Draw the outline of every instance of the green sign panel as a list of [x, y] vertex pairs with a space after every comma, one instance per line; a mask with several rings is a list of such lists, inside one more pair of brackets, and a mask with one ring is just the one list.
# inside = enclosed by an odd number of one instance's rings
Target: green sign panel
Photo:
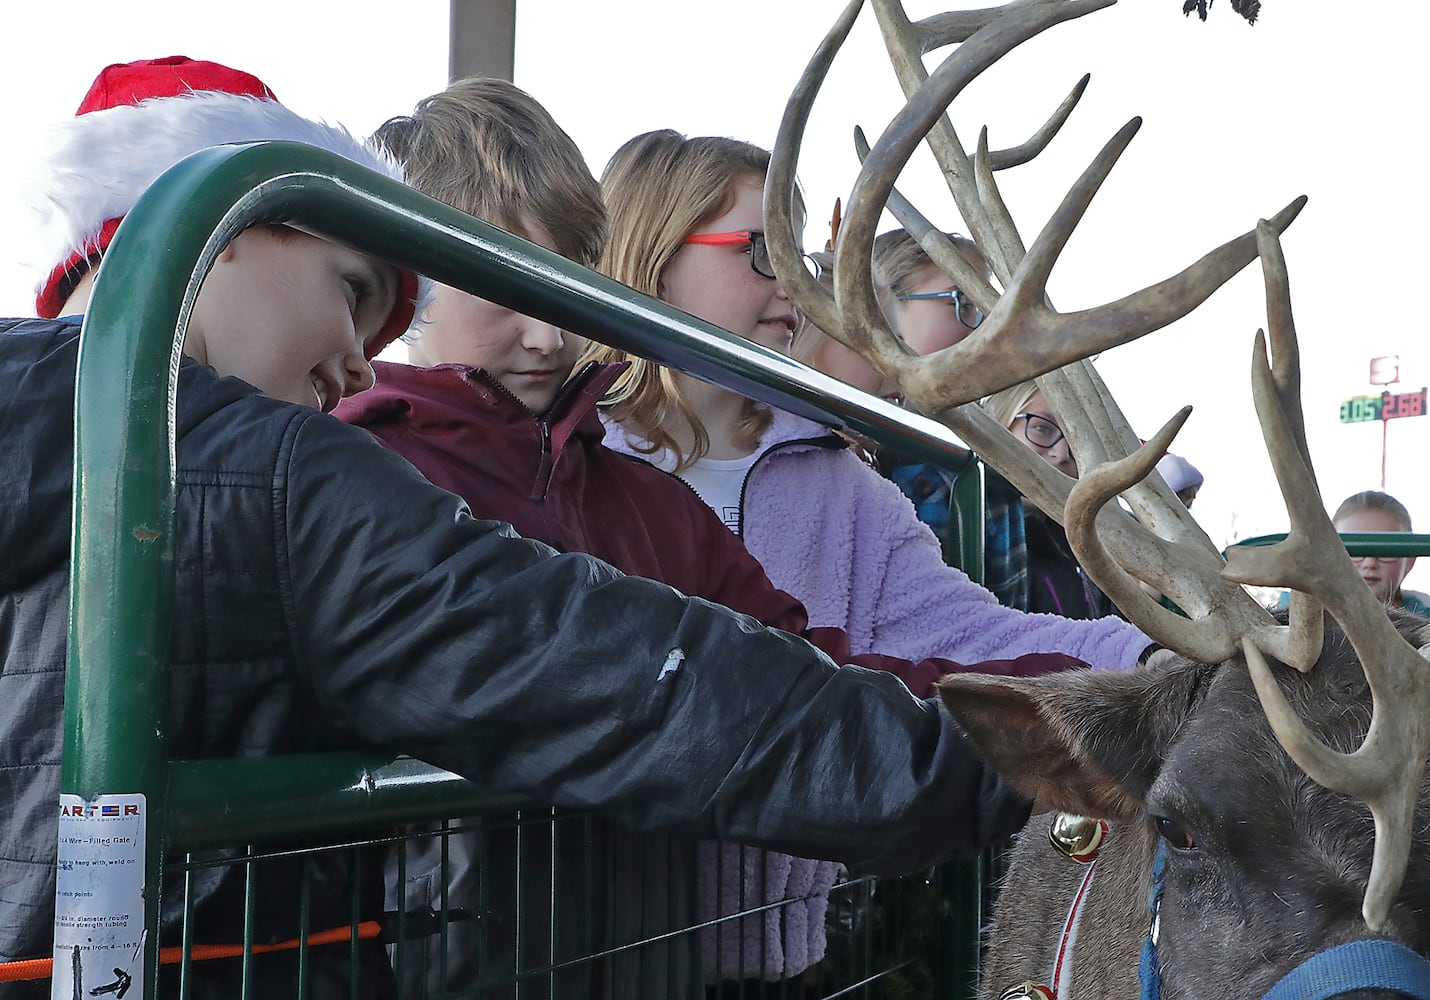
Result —
[[1343, 400], [1340, 405], [1340, 422], [1345, 423], [1379, 420], [1380, 416], [1381, 396], [1358, 396], [1347, 400]]

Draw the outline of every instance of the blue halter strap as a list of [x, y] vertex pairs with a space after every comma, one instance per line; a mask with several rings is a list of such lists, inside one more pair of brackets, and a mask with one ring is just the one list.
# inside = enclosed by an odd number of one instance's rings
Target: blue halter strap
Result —
[[1140, 1000], [1160, 1000], [1160, 965], [1157, 951], [1159, 934], [1160, 906], [1163, 888], [1163, 874], [1166, 856], [1166, 842], [1160, 840], [1149, 877], [1148, 909], [1150, 916], [1149, 932], [1143, 943], [1139, 963]]
[[1430, 1000], [1430, 962], [1409, 948], [1399, 943], [1383, 939], [1367, 939], [1344, 944], [1312, 956], [1285, 976], [1265, 995], [1264, 1000], [1326, 1000], [1354, 990], [1375, 989], [1394, 991], [1414, 1000]]
[[[1310, 957], [1275, 984], [1262, 1000], [1328, 1000], [1356, 990], [1376, 989], [1396, 992], [1412, 1000], [1430, 1000], [1430, 961], [1402, 944], [1384, 939], [1367, 939], [1340, 945]], [[1151, 921], [1148, 936], [1144, 941], [1139, 964], [1140, 1000], [1160, 1000], [1160, 965], [1157, 951], [1166, 844], [1160, 842], [1149, 877], [1148, 907]]]

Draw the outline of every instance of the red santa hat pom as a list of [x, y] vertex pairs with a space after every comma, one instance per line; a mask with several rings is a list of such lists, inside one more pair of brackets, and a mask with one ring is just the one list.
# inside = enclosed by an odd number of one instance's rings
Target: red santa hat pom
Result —
[[[317, 146], [401, 180], [402, 170], [394, 160], [364, 144], [342, 127], [303, 118], [280, 104], [271, 90], [255, 76], [215, 63], [176, 56], [107, 66], [96, 78], [72, 119], [54, 128], [42, 143], [40, 159], [45, 174], [31, 200], [41, 214], [44, 277], [37, 282], [36, 314], [50, 319], [58, 315], [70, 292], [110, 243], [119, 224], [144, 191], [167, 169], [197, 150], [220, 144], [269, 140], [290, 140]], [[367, 346], [370, 358], [411, 326], [419, 298], [428, 297], [416, 274], [403, 270], [398, 301], [379, 337]]]

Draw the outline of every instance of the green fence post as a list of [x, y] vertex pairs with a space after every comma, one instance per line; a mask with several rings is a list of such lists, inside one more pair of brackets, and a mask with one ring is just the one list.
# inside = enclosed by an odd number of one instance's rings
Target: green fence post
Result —
[[[941, 930], [940, 968], [936, 972], [936, 988], [938, 1000], [971, 1000], [976, 993], [984, 912], [988, 896], [987, 874], [990, 869], [990, 857], [984, 857], [951, 862], [941, 867], [939, 878], [946, 907]], [[961, 465], [954, 468], [956, 476], [953, 487], [951, 519], [957, 526], [959, 567], [975, 582], [982, 583], [984, 562], [984, 478], [982, 466], [971, 453]]]
[[130, 281], [131, 273], [163, 258], [164, 234], [145, 228], [121, 225], [95, 289], [81, 337], [76, 396], [70, 623], [66, 668], [65, 737], [59, 829], [53, 996], [83, 996], [122, 978], [137, 996], [151, 996], [157, 985], [158, 928], [166, 759], [167, 665], [173, 590], [173, 395], [178, 356], [173, 333], [190, 272], [151, 274], [148, 280]]

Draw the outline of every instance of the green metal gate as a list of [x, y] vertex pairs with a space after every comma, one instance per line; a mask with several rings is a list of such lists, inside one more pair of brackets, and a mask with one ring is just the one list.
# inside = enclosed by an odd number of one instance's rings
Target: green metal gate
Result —
[[[182, 333], [201, 277], [231, 238], [252, 224], [289, 222], [521, 311], [939, 464], [967, 469], [958, 488], [968, 567], [981, 567], [981, 476], [977, 465], [941, 425], [865, 396], [783, 357], [737, 338], [330, 154], [288, 143], [208, 149], [179, 164], [156, 183], [127, 217], [113, 243], [84, 325], [78, 376], [71, 620], [67, 667], [58, 925], [73, 941], [80, 918], [64, 888], [81, 868], [98, 864], [114, 873], [115, 940], [143, 957], [118, 976], [112, 992], [157, 997], [164, 963], [163, 995], [204, 996], [205, 968], [240, 962], [245, 996], [255, 962], [291, 964], [295, 995], [373, 995], [386, 971], [386, 945], [430, 938], [442, 942], [464, 925], [480, 924], [487, 944], [500, 938], [489, 928], [506, 920], [501, 976], [468, 983], [451, 996], [633, 995], [658, 967], [681, 990], [703, 997], [698, 961], [686, 969], [701, 927], [664, 920], [629, 939], [609, 933], [612, 922], [639, 925], [655, 896], [630, 903], [589, 896], [593, 910], [574, 934], [561, 924], [554, 897], [580, 888], [558, 883], [558, 855], [602, 820], [486, 793], [461, 779], [414, 761], [349, 754], [233, 760], [170, 761], [164, 739], [173, 576], [173, 403]], [[971, 862], [897, 880], [856, 879], [836, 888], [830, 960], [805, 978], [806, 996], [969, 997], [984, 895], [980, 866]], [[496, 860], [484, 877], [513, 881], [513, 913], [460, 913], [442, 904], [422, 913], [382, 904], [382, 887], [366, 876], [378, 854], [402, 869], [405, 852], [421, 838], [444, 844], [456, 815], [471, 829], [515, 843], [515, 855]], [[209, 871], [238, 865], [248, 886], [240, 941], [200, 941], [185, 918], [178, 938], [166, 939], [160, 904], [187, 918]], [[258, 942], [255, 915], [277, 895], [297, 931], [289, 942]], [[318, 948], [347, 955], [348, 984], [336, 994], [311, 981]], [[98, 815], [122, 817], [129, 833], [99, 853], [80, 842]], [[317, 857], [347, 859], [348, 885], [319, 884]], [[647, 875], [654, 894], [681, 895], [677, 873], [657, 863]], [[411, 950], [392, 947], [396, 975], [406, 983]], [[593, 858], [592, 881], [610, 878]], [[625, 905], [637, 907], [637, 920], [621, 920]]]

